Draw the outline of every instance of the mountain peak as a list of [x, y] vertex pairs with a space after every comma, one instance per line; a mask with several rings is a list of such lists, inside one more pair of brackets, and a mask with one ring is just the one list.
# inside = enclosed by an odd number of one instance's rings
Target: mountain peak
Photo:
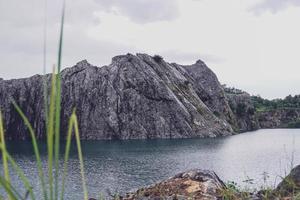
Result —
[[83, 60], [82, 60], [78, 62], [77, 62], [76, 66], [86, 67], [87, 66], [91, 66], [91, 64], [85, 59]]

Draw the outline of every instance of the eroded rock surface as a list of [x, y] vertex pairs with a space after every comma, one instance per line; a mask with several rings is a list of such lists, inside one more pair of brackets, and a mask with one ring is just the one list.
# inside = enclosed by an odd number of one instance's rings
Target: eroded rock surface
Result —
[[[66, 132], [68, 119], [74, 107], [76, 109], [80, 127], [81, 139], [132, 139], [165, 138], [213, 137], [233, 134], [233, 130], [229, 120], [233, 115], [225, 99], [225, 94], [216, 77], [201, 60], [192, 65], [186, 66], [168, 63], [161, 59], [144, 54], [115, 56], [111, 64], [100, 68], [91, 65], [85, 60], [78, 63], [75, 66], [62, 71], [62, 103], [61, 120], [62, 134]], [[45, 137], [43, 89], [43, 76], [37, 75], [32, 77], [23, 79], [6, 80], [0, 81], [0, 107], [4, 114], [5, 126], [8, 139], [25, 139], [29, 136], [22, 121], [11, 104], [11, 99], [15, 100], [29, 118], [39, 138]], [[50, 80], [50, 75], [46, 76], [49, 86]]]
[[237, 94], [233, 94], [227, 93], [226, 95], [231, 109], [234, 114], [237, 125], [237, 132], [243, 132], [255, 130], [260, 128], [257, 117], [255, 108], [251, 100], [251, 96], [248, 93], [244, 92], [242, 93]]
[[259, 126], [263, 128], [275, 128], [273, 127], [280, 128], [298, 128], [295, 123], [300, 122], [300, 109], [293, 109], [295, 108], [289, 109], [290, 108], [282, 109], [276, 109], [268, 111], [264, 111], [260, 112], [257, 114], [257, 118], [259, 123]]
[[[237, 133], [254, 130], [261, 128], [276, 128], [300, 125], [300, 112], [296, 109], [285, 109], [262, 112], [257, 112], [251, 100], [251, 96], [245, 92], [234, 93], [226, 92], [219, 82], [217, 76], [200, 60], [191, 65], [181, 65], [174, 63], [168, 63], [158, 56], [153, 57], [146, 54], [128, 54], [114, 57], [110, 65], [101, 67], [94, 66], [83, 60], [71, 68], [67, 68], [61, 72], [62, 80], [61, 131], [62, 138], [66, 132], [69, 116], [75, 107], [78, 116], [81, 138], [90, 140], [103, 139], [132, 139], [212, 137], [231, 135]], [[28, 139], [29, 135], [24, 124], [11, 103], [12, 99], [19, 105], [29, 119], [39, 139], [45, 138], [45, 120], [43, 79], [46, 79], [49, 92], [51, 75], [36, 75], [29, 78], [6, 80], [0, 79], [0, 107], [3, 113], [7, 139]]]
[[180, 199], [184, 200], [187, 199], [216, 200], [221, 198], [222, 189], [223, 191], [226, 187], [225, 185], [214, 172], [208, 170], [204, 170], [196, 169], [198, 170], [193, 170], [183, 173], [181, 173], [171, 178], [149, 187], [144, 188], [140, 189], [134, 193], [129, 193], [122, 199], [127, 200], [150, 200], [155, 199], [160, 200], [167, 199], [171, 200], [176, 199]]

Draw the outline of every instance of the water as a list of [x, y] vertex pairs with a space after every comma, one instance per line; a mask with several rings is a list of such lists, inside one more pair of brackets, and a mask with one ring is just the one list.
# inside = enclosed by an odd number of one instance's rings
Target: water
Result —
[[[88, 191], [91, 197], [99, 197], [100, 194], [107, 195], [108, 189], [113, 193], [122, 193], [136, 189], [159, 181], [189, 169], [198, 168], [214, 170], [225, 181], [234, 181], [243, 186], [247, 186], [247, 183], [242, 182], [248, 178], [252, 178], [257, 185], [264, 185], [263, 177], [262, 173], [267, 172], [269, 177], [266, 184], [273, 185], [280, 180], [279, 176], [284, 176], [290, 169], [291, 163], [300, 164], [300, 129], [282, 129], [272, 130], [266, 129], [229, 137], [213, 139], [146, 140], [126, 141], [94, 141], [82, 142]], [[33, 183], [34, 188], [38, 189], [40, 184], [38, 181], [35, 159], [29, 142], [10, 142], [7, 147], [17, 162], [22, 168]], [[82, 199], [79, 165], [75, 148], [73, 148], [69, 164], [69, 174], [66, 187], [67, 199]], [[13, 177], [14, 185], [22, 189], [22, 186], [15, 175]], [[46, 163], [45, 146], [42, 155], [44, 166]]]

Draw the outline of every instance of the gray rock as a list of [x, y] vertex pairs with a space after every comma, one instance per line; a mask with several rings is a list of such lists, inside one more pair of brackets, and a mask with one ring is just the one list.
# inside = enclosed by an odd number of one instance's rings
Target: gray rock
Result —
[[[89, 64], [86, 60], [79, 62], [75, 66], [62, 71], [62, 97], [61, 126], [62, 138], [67, 130], [68, 120], [73, 109], [76, 108], [82, 139], [131, 139], [166, 138], [214, 137], [218, 136], [231, 135], [233, 131], [227, 119], [233, 117], [222, 89], [215, 75], [206, 67], [204, 63], [199, 61], [193, 65], [185, 66], [167, 63], [162, 59], [157, 59], [145, 54], [134, 55], [128, 54], [114, 57], [111, 64], [100, 68]], [[29, 135], [22, 121], [11, 104], [11, 97], [17, 102], [28, 117], [36, 132], [39, 139], [45, 137], [44, 107], [43, 96], [43, 76], [37, 75], [32, 77], [23, 79], [5, 80], [0, 82], [0, 107], [4, 114], [5, 127], [8, 139], [27, 139]], [[47, 74], [46, 78], [49, 86], [51, 76]]]
[[[80, 127], [81, 138], [89, 140], [102, 139], [134, 139], [212, 137], [230, 135], [236, 133], [254, 130], [261, 128], [274, 128], [294, 126], [300, 123], [300, 111], [296, 109], [285, 109], [261, 112], [256, 112], [250, 95], [244, 91], [223, 88], [220, 84], [216, 75], [200, 60], [191, 65], [181, 65], [174, 63], [166, 63], [160, 55], [152, 57], [146, 54], [129, 54], [113, 57], [111, 65], [100, 67], [93, 66], [84, 60], [71, 67], [62, 71], [61, 133], [63, 138], [67, 130], [68, 120], [75, 107]], [[29, 78], [6, 80], [0, 79], [0, 107], [3, 112], [7, 139], [27, 139], [29, 135], [22, 120], [13, 107], [11, 102], [12, 98], [18, 103], [28, 118], [36, 132], [38, 138], [45, 138], [45, 114], [43, 96], [43, 80], [45, 78], [50, 92], [51, 75], [36, 75]]]
[[266, 190], [268, 191], [263, 190], [259, 191], [255, 196], [256, 196], [255, 200], [295, 200], [293, 199], [298, 200], [300, 196], [300, 165], [299, 165], [294, 168], [293, 168], [288, 176], [284, 177], [282, 181], [278, 184], [276, 188], [272, 190]]
[[226, 93], [227, 98], [231, 109], [234, 114], [237, 125], [238, 130], [235, 131], [239, 132], [243, 132], [255, 130], [260, 128], [258, 120], [256, 115], [256, 111], [254, 107], [252, 100], [251, 102], [251, 97], [248, 93], [244, 92], [242, 93]]
[[299, 128], [300, 124], [300, 108], [280, 108], [261, 111], [262, 110], [256, 111], [255, 107], [251, 96], [247, 93], [241, 90], [233, 88], [228, 88], [224, 87], [226, 96], [231, 109], [234, 114], [238, 129], [233, 129], [238, 132], [243, 132], [255, 130], [261, 128]]
[[300, 122], [300, 109], [290, 108], [280, 108], [282, 109], [277, 109], [273, 110], [258, 112], [257, 115], [258, 120], [261, 128], [289, 128], [293, 127], [293, 123]]
[[295, 195], [299, 193], [300, 193], [300, 165], [299, 165], [294, 168], [293, 168], [288, 176], [284, 178], [282, 182], [278, 184], [278, 185], [274, 192], [278, 194], [278, 193], [282, 196], [287, 196], [292, 194]]
[[[207, 67], [203, 61], [199, 60], [194, 64], [186, 66], [181, 66], [186, 70], [186, 74], [184, 71], [183, 73], [192, 85], [194, 89], [199, 97], [212, 112], [218, 117], [222, 119], [231, 125], [235, 129], [237, 125], [235, 117], [229, 105], [223, 88], [219, 82], [217, 77], [212, 70]], [[178, 65], [172, 64], [179, 69]]]

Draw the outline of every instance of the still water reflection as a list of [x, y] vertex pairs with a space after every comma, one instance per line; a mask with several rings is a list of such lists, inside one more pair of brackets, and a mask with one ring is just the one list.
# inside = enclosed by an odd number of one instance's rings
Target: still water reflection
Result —
[[[126, 141], [88, 141], [82, 143], [85, 165], [87, 184], [90, 196], [97, 197], [101, 194], [107, 194], [107, 191], [122, 193], [144, 186], [151, 184], [174, 175], [178, 173], [189, 169], [198, 168], [215, 170], [218, 175], [224, 180], [232, 180], [241, 185], [245, 185], [244, 181], [249, 177], [254, 179], [258, 185], [263, 185], [263, 173], [267, 172], [270, 177], [267, 184], [272, 184], [279, 181], [278, 177], [289, 171], [291, 164], [300, 164], [300, 129], [282, 129], [272, 130], [266, 129], [229, 137], [213, 139], [146, 140]], [[30, 143], [26, 142], [10, 142], [8, 145], [9, 150], [30, 179], [33, 181], [35, 190], [39, 188], [35, 158]], [[81, 190], [80, 173], [76, 150], [74, 147], [71, 155], [69, 165], [69, 173], [66, 191], [68, 199], [81, 199]], [[13, 175], [14, 182], [17, 187], [22, 188], [22, 186], [15, 175]], [[42, 154], [44, 166], [46, 167], [46, 151], [45, 147]]]

